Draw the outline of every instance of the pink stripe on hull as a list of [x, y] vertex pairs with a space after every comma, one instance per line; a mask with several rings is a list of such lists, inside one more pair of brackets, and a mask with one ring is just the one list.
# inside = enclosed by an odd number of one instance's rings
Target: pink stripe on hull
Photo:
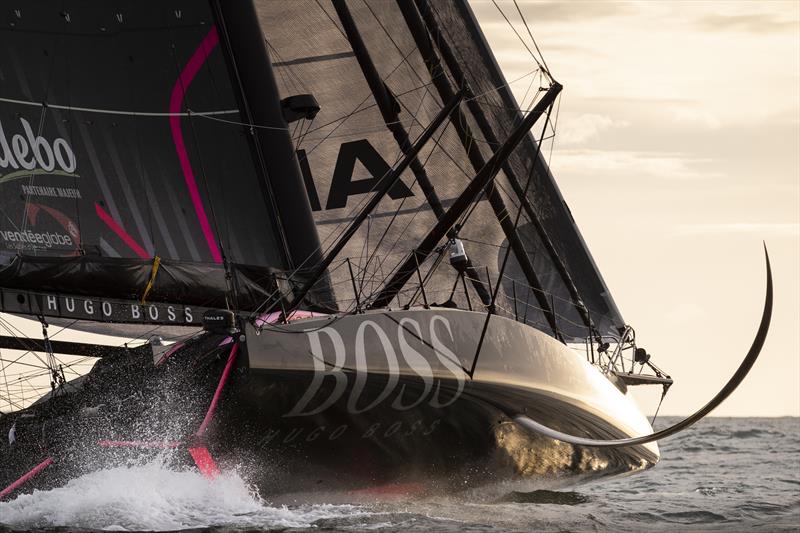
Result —
[[222, 259], [221, 253], [205, 211], [185, 145], [181, 125], [181, 117], [176, 114], [181, 112], [186, 91], [214, 48], [218, 43], [219, 39], [216, 27], [212, 27], [182, 71], [172, 90], [169, 106], [169, 112], [173, 114], [169, 118], [172, 136], [185, 180], [197, 217], [206, 240], [214, 262], [221, 263]]
[[[256, 327], [261, 327], [268, 324], [274, 324], [279, 321], [283, 314], [282, 312], [274, 312], [262, 314], [255, 319], [254, 323]], [[299, 310], [290, 312], [287, 322], [291, 322], [297, 320], [308, 318], [323, 317], [328, 315], [321, 313]]]
[[239, 347], [238, 343], [232, 346], [228, 359], [209, 407], [203, 420], [195, 435], [199, 438], [204, 435], [215, 413], [223, 390], [229, 378], [233, 365], [238, 353]]
[[47, 458], [27, 473], [15, 481], [0, 492], [0, 501], [1, 501], [10, 495], [28, 481], [54, 462], [52, 458]]
[[197, 446], [195, 447], [190, 447], [188, 450], [195, 463], [202, 475], [208, 479], [215, 479], [220, 473], [219, 468], [206, 447], [202, 446]]

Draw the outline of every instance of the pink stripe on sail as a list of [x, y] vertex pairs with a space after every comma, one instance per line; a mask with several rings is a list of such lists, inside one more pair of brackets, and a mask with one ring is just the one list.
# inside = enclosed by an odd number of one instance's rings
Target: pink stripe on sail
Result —
[[137, 254], [140, 258], [145, 259], [150, 257], [148, 253], [132, 237], [97, 203], [95, 203], [95, 209], [97, 214], [103, 222], [123, 240], [133, 252]]
[[169, 105], [169, 111], [172, 115], [169, 118], [172, 136], [185, 180], [199, 222], [213, 259], [217, 263], [222, 263], [222, 257], [203, 205], [185, 145], [180, 121], [181, 117], [177, 114], [181, 112], [185, 93], [189, 86], [219, 40], [216, 27], [212, 27], [190, 59], [181, 73], [172, 90]]
[[0, 492], [0, 501], [1, 501], [36, 475], [54, 462], [52, 458], [47, 458], [28, 472]]

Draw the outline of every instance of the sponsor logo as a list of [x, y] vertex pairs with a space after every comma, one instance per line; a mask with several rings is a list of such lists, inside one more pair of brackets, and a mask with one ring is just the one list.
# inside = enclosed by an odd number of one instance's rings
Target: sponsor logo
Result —
[[77, 165], [75, 154], [65, 139], [58, 137], [51, 142], [41, 136], [35, 134], [31, 125], [25, 118], [19, 117], [22, 133], [16, 133], [8, 137], [0, 121], [0, 170], [11, 170], [8, 174], [0, 175], [1, 181], [5, 181], [32, 174], [59, 174], [74, 175]]
[[66, 187], [39, 186], [35, 185], [27, 185], [23, 184], [21, 186], [23, 194], [28, 196], [61, 198], [74, 199], [81, 199], [82, 197], [80, 190], [76, 188]]
[[190, 325], [199, 325], [201, 315], [209, 308], [162, 303], [144, 304], [125, 301], [30, 292], [25, 291], [4, 290], [0, 292], [0, 311], [93, 320], [98, 321], [129, 323], [144, 323]]
[[6, 242], [6, 248], [21, 250], [28, 249], [42, 249], [79, 247], [80, 241], [80, 235], [77, 225], [68, 217], [60, 211], [51, 207], [31, 202], [27, 207], [27, 219], [32, 227], [36, 228], [41, 220], [40, 213], [45, 213], [67, 232], [66, 234], [56, 231], [37, 231], [33, 229], [26, 229], [0, 230], [0, 237]]
[[[432, 315], [425, 332], [418, 321], [407, 317], [400, 320], [388, 333], [381, 324], [372, 320], [363, 320], [359, 325], [354, 337], [348, 340], [352, 345], [348, 346], [339, 331], [332, 326], [306, 332], [315, 371], [311, 383], [293, 408], [284, 417], [311, 416], [323, 412], [345, 396], [347, 390], [346, 409], [351, 414], [359, 414], [370, 410], [384, 402], [391, 402], [391, 408], [398, 411], [407, 411], [424, 402], [437, 409], [453, 404], [461, 395], [465, 382], [465, 374], [459, 361], [452, 349], [454, 339], [449, 321], [441, 315]], [[367, 402], [362, 401], [370, 371], [369, 363], [377, 364], [380, 357], [380, 373], [385, 375], [385, 385], [378, 395], [371, 394]], [[405, 384], [400, 385], [401, 364], [405, 375], [412, 373], [422, 382], [421, 390], [407, 391]], [[455, 383], [455, 390], [442, 391], [442, 380], [434, 377], [434, 366], [437, 375], [450, 374], [448, 380]], [[326, 379], [335, 381], [328, 397], [320, 401], [318, 395]]]
[[293, 427], [289, 428], [273, 427], [267, 428], [258, 444], [261, 449], [291, 445], [295, 446], [316, 441], [325, 442], [335, 441], [343, 437], [373, 440], [402, 439], [417, 436], [428, 436], [436, 432], [441, 423], [441, 419], [426, 420], [422, 419], [412, 421], [403, 420], [376, 422], [365, 428], [357, 427], [352, 427], [348, 424], [343, 424], [336, 426], [319, 425], [307, 427]]
[[0, 231], [0, 235], [7, 244], [7, 248], [32, 248], [38, 245], [48, 249], [54, 246], [70, 247], [74, 244], [70, 235], [53, 232], [36, 232], [29, 229], [20, 231]]
[[170, 305], [151, 305], [115, 302], [69, 297], [60, 297], [53, 295], [44, 295], [44, 306], [46, 312], [66, 315], [95, 317], [106, 320], [113, 319], [120, 319], [133, 322], [150, 322], [193, 323], [195, 319], [192, 308]]
[[[332, 210], [346, 207], [349, 196], [364, 194], [373, 191], [383, 177], [391, 173], [391, 167], [374, 147], [365, 139], [345, 143], [341, 144], [331, 179], [331, 184], [325, 210]], [[307, 154], [304, 150], [298, 150], [297, 155], [312, 211], [322, 211], [322, 206], [313, 177]], [[398, 180], [388, 192], [388, 196], [394, 200], [414, 196], [413, 192], [402, 180]]]

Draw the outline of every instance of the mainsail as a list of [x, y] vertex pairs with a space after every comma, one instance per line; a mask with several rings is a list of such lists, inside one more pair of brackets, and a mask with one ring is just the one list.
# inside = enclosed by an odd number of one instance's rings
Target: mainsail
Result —
[[[4, 290], [2, 310], [105, 320], [145, 320], [168, 323], [197, 323], [201, 314], [186, 307], [159, 307], [161, 302], [190, 306], [256, 308], [276, 290], [275, 276], [295, 266], [265, 172], [254, 155], [254, 134], [242, 109], [242, 100], [209, 3], [170, 1], [109, 3], [39, 2], [6, 8], [0, 53], [0, 209], [3, 215], [0, 224], [0, 285]], [[294, 217], [302, 217], [303, 195], [287, 207]], [[146, 309], [126, 306], [124, 301], [154, 302]], [[313, 243], [317, 238], [311, 233], [303, 241]], [[272, 128], [286, 131], [285, 122]]]
[[[4, 80], [0, 103], [0, 235], [2, 310], [108, 321], [146, 321], [195, 324], [204, 307], [227, 307], [243, 311], [278, 310], [282, 304], [347, 309], [375, 298], [386, 280], [520, 122], [522, 114], [465, 1], [268, 2], [254, 1], [258, 25], [223, 2], [38, 3], [8, 9], [0, 56], [0, 75]], [[496, 309], [564, 340], [617, 332], [624, 324], [554, 182], [534, 135], [552, 131], [552, 123], [544, 119], [504, 163], [498, 176], [426, 263], [419, 266], [421, 283], [409, 283], [389, 304], [393, 306], [433, 303]], [[356, 233], [307, 300], [292, 303], [292, 292], [337, 239], [349, 221], [447, 103], [460, 91], [464, 98]], [[469, 261], [463, 284], [445, 259], [462, 242]], [[541, 69], [531, 74], [533, 94], [543, 94], [551, 75]], [[511, 247], [509, 266], [501, 273], [502, 256]], [[497, 283], [501, 286], [494, 307], [488, 299]], [[521, 208], [520, 224], [512, 223]]]

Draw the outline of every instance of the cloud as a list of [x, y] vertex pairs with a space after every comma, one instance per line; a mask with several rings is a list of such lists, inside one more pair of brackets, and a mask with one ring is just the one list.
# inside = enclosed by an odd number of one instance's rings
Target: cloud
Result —
[[702, 29], [710, 31], [740, 31], [761, 34], [772, 33], [786, 31], [797, 31], [799, 23], [798, 20], [789, 20], [778, 18], [772, 14], [762, 13], [754, 13], [752, 14], [731, 15], [713, 14], [705, 15], [697, 20], [697, 26]]
[[664, 179], [671, 180], [685, 180], [712, 179], [721, 177], [721, 173], [695, 168], [696, 166], [709, 163], [709, 159], [693, 157], [681, 153], [612, 150], [571, 149], [561, 149], [553, 157], [552, 165], [556, 174], [565, 175], [574, 174], [596, 176], [601, 174], [605, 176], [614, 175], [627, 177]]
[[693, 302], [685, 302], [677, 305], [666, 311], [665, 315], [665, 319], [675, 325], [681, 325], [702, 322], [708, 318], [708, 314], [704, 308]]
[[568, 145], [576, 145], [581, 144], [595, 137], [600, 133], [609, 129], [627, 127], [629, 122], [621, 120], [616, 120], [608, 116], [604, 115], [589, 113], [585, 113], [574, 117], [566, 116], [562, 116], [557, 133], [559, 142]]
[[683, 124], [694, 125], [709, 129], [719, 129], [723, 125], [722, 121], [718, 115], [712, 111], [707, 109], [700, 109], [683, 106], [667, 106], [666, 110], [674, 121]]
[[676, 227], [676, 233], [683, 235], [717, 234], [736, 233], [748, 233], [767, 234], [783, 236], [795, 236], [800, 235], [800, 224], [796, 223], [721, 223], [717, 224], [683, 224]]
[[[599, 18], [629, 14], [634, 11], [632, 3], [623, 1], [607, 1], [603, 2], [591, 1], [574, 1], [570, 2], [556, 1], [536, 1], [519, 1], [519, 5], [528, 23], [532, 26], [540, 22], [588, 20], [594, 21]], [[498, 17], [502, 18], [491, 0], [471, 0], [470, 5], [477, 11], [489, 12], [494, 11]], [[522, 24], [515, 7], [504, 2], [497, 2], [501, 9], [512, 22]]]

